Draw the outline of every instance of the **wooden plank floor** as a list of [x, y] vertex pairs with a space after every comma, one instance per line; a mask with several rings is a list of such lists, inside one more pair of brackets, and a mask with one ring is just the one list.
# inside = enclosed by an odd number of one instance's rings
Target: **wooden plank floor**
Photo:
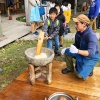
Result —
[[3, 32], [4, 37], [0, 37], [0, 48], [18, 39], [28, 34], [30, 30], [30, 26], [26, 26], [26, 23], [25, 22], [21, 22], [16, 20], [17, 17], [23, 16], [26, 14], [18, 14], [16, 15], [12, 15], [13, 19], [14, 20], [9, 20], [9, 18], [4, 16], [2, 16], [2, 23], [1, 24]]
[[100, 67], [95, 67], [94, 71], [94, 75], [92, 77], [88, 77], [86, 81], [77, 78], [72, 72], [64, 75], [64, 74], [61, 73], [61, 70], [66, 67], [65, 62], [63, 62], [53, 61], [53, 72], [52, 83], [49, 85], [45, 84], [45, 79], [43, 78], [39, 78], [36, 80], [36, 84], [34, 86], [30, 85], [28, 71], [28, 69], [27, 69], [12, 82], [3, 90], [1, 91], [0, 96], [0, 100], [44, 100], [45, 96], [46, 97], [48, 98], [52, 93], [59, 92], [65, 92], [72, 96], [73, 98], [77, 96], [79, 99], [80, 100], [100, 100]]

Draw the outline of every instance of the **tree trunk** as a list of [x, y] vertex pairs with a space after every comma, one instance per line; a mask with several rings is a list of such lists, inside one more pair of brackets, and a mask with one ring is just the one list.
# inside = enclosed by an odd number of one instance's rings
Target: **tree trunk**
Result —
[[24, 0], [25, 7], [25, 11], [26, 21], [26, 25], [29, 25], [30, 24], [28, 20], [28, 14], [29, 16], [28, 12], [29, 14], [28, 9], [28, 0]]
[[0, 14], [0, 37], [4, 36], [3, 35], [2, 32], [1, 21], [1, 11]]
[[74, 15], [76, 15], [77, 9], [77, 0], [75, 0], [74, 11]]

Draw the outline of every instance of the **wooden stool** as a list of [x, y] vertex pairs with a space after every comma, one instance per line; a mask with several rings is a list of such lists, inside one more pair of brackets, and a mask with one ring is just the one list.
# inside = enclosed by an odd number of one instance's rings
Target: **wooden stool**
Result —
[[41, 76], [44, 76], [46, 79], [46, 83], [49, 84], [51, 83], [52, 79], [52, 62], [50, 63], [45, 66], [37, 66], [39, 67], [32, 65], [34, 64], [28, 64], [29, 78], [30, 81], [33, 86], [35, 83], [35, 79]]

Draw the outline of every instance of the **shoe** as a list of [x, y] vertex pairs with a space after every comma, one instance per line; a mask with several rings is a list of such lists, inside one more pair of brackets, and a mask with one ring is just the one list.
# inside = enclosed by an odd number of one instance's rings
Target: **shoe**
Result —
[[60, 45], [60, 48], [64, 47], [62, 46], [64, 45]]
[[61, 56], [61, 53], [59, 52], [55, 52], [56, 57], [57, 56]]
[[66, 74], [70, 72], [74, 72], [66, 68], [61, 71], [63, 72], [61, 73]]
[[53, 44], [53, 47], [55, 47], [55, 44]]
[[93, 75], [93, 71], [88, 75], [91, 76]]
[[3, 71], [0, 67], [0, 72], [2, 72]]

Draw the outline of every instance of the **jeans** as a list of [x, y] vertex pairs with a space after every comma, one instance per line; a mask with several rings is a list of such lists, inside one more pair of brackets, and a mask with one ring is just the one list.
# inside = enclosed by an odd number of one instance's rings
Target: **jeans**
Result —
[[55, 47], [54, 52], [58, 52], [59, 48], [59, 36], [57, 36], [52, 39], [48, 39], [47, 42], [47, 48], [52, 49], [53, 45], [52, 45], [54, 40], [55, 44]]

